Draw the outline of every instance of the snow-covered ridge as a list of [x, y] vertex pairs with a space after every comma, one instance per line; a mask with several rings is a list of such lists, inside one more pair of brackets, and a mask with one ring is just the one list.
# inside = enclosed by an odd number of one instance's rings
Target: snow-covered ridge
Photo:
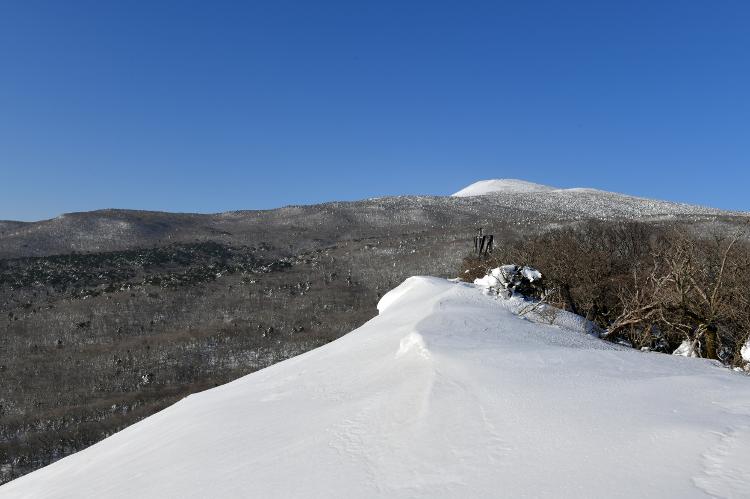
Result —
[[262, 497], [267, 498], [390, 497], [665, 497], [750, 497], [750, 378], [697, 359], [636, 352], [560, 326], [541, 324], [516, 315], [519, 303], [488, 295], [481, 286], [427, 277], [411, 277], [380, 300], [380, 315], [337, 341], [225, 385], [192, 396], [79, 453], [0, 487], [0, 497]]

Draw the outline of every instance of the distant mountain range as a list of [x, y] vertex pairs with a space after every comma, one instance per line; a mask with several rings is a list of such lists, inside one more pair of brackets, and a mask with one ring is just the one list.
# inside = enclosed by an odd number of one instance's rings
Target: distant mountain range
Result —
[[749, 214], [685, 204], [647, 199], [592, 189], [559, 189], [514, 179], [498, 179], [477, 182], [448, 197], [422, 196], [383, 197], [352, 202], [334, 202], [305, 206], [289, 206], [271, 210], [227, 212], [207, 215], [110, 209], [66, 214], [53, 219], [36, 222], [0, 222], [0, 257], [40, 256], [73, 252], [111, 251], [181, 242], [217, 241], [229, 244], [249, 244], [262, 240], [297, 251], [332, 243], [337, 240], [389, 233], [394, 230], [412, 231], [438, 227], [470, 227], [476, 224], [491, 224], [498, 220], [511, 221], [515, 224], [561, 223], [585, 219], [691, 220], [697, 223], [719, 219], [747, 219]]

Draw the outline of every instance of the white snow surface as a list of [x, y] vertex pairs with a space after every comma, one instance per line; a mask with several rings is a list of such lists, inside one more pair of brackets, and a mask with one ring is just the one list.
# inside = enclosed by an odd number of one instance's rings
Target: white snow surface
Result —
[[519, 303], [495, 298], [474, 285], [427, 277], [412, 277], [381, 299], [378, 316], [335, 342], [211, 390], [193, 395], [87, 449], [0, 487], [0, 498], [203, 497], [323, 498], [338, 497], [440, 498], [447, 497], [581, 498], [654, 497], [750, 497], [750, 378], [707, 361], [625, 349], [563, 327], [536, 323], [515, 314]]

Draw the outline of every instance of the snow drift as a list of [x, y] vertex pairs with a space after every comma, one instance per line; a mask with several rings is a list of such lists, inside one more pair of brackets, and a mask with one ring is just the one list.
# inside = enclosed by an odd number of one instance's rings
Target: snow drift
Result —
[[490, 296], [474, 285], [414, 276], [382, 298], [379, 316], [335, 342], [214, 389], [193, 396], [81, 452], [0, 487], [2, 498], [41, 497], [537, 497], [750, 497], [750, 378], [705, 361], [629, 350], [559, 326], [534, 323], [513, 313], [515, 302]]

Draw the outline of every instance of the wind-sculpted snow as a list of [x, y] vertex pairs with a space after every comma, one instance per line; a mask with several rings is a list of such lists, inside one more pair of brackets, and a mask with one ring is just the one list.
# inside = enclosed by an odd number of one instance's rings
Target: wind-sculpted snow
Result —
[[518, 317], [519, 302], [497, 299], [473, 285], [426, 277], [412, 277], [381, 299], [379, 316], [337, 341], [217, 388], [193, 396], [81, 452], [0, 487], [1, 497], [257, 497], [270, 498], [389, 497], [502, 497], [569, 498], [750, 496], [750, 378], [701, 360], [628, 350], [579, 332]]

